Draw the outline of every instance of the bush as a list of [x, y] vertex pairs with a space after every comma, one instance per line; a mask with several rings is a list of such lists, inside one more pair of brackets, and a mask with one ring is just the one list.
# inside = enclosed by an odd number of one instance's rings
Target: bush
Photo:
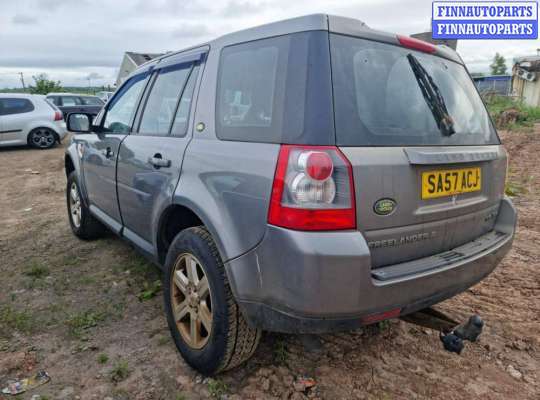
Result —
[[488, 110], [496, 124], [497, 128], [508, 129], [532, 126], [535, 122], [540, 121], [540, 107], [533, 107], [526, 105], [521, 101], [517, 101], [509, 97], [494, 95], [492, 95], [485, 98]]

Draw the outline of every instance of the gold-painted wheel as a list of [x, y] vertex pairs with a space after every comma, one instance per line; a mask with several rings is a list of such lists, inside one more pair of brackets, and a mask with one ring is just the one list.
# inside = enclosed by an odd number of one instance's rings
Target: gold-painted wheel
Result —
[[212, 310], [211, 293], [206, 274], [202, 265], [198, 259], [193, 255], [189, 253], [183, 253], [178, 257], [174, 267], [171, 283], [171, 302], [173, 315], [178, 329], [183, 339], [188, 346], [194, 349], [200, 349], [204, 347], [210, 337], [212, 329], [212, 321], [213, 317]]

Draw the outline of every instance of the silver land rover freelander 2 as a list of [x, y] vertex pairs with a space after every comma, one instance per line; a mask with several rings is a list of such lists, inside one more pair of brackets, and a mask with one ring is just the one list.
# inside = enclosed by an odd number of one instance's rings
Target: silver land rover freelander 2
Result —
[[511, 247], [516, 221], [516, 210], [504, 194], [507, 158], [488, 113], [461, 59], [453, 50], [407, 37], [373, 30], [358, 20], [325, 15], [310, 15], [233, 33], [204, 44], [156, 58], [138, 68], [115, 93], [96, 117], [80, 113], [68, 115], [68, 129], [77, 132], [66, 153], [67, 201], [72, 231], [83, 239], [97, 238], [105, 227], [127, 240], [163, 269], [165, 308], [173, 339], [187, 363], [207, 375], [237, 366], [254, 353], [263, 330], [294, 333], [318, 333], [353, 329], [380, 320], [406, 315], [458, 294], [488, 276]]

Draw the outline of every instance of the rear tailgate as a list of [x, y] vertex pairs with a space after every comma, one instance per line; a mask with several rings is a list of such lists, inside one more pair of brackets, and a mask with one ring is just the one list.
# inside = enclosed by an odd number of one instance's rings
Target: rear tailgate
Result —
[[[506, 154], [503, 148], [497, 145], [477, 147], [444, 147], [422, 148], [400, 147], [340, 147], [352, 164], [355, 184], [358, 229], [363, 233], [371, 249], [372, 265], [375, 268], [428, 256], [449, 250], [472, 240], [493, 229], [499, 206], [504, 190], [506, 163]], [[459, 171], [480, 168], [481, 174], [481, 188], [477, 191], [441, 197], [422, 199], [422, 173], [436, 171]], [[377, 213], [376, 203], [384, 199], [393, 200], [394, 208], [387, 214]]]
[[429, 45], [424, 52], [400, 46], [398, 41], [387, 43], [337, 34], [330, 34], [336, 137], [336, 143], [352, 164], [356, 196], [357, 226], [369, 243], [372, 255], [372, 266], [376, 268], [429, 256], [455, 248], [488, 232], [493, 228], [504, 189], [506, 162], [506, 154], [500, 143], [485, 107], [464, 66], [457, 62], [430, 52]]

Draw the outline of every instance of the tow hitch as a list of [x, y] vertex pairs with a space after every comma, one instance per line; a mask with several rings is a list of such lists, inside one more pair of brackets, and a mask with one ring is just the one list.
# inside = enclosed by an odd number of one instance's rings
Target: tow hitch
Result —
[[440, 332], [440, 338], [446, 351], [460, 354], [464, 347], [464, 340], [472, 342], [476, 342], [483, 329], [484, 323], [482, 319], [479, 315], [473, 315], [469, 317], [468, 321], [461, 324], [443, 313], [432, 308], [428, 308], [400, 317], [404, 321], [428, 328], [436, 330]]

